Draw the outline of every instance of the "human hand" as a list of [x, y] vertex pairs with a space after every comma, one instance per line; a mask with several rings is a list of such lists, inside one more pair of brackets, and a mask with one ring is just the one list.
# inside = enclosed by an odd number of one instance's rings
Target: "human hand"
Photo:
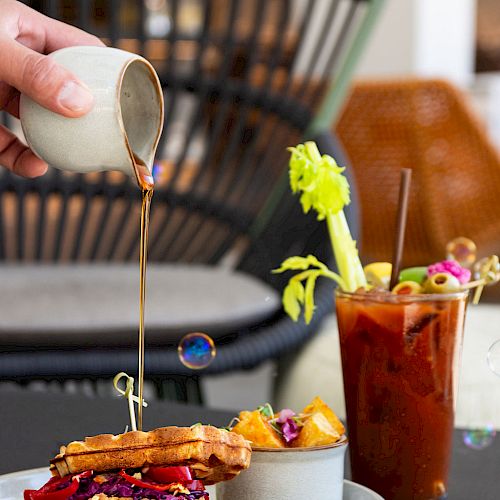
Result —
[[[20, 93], [26, 94], [41, 105], [66, 117], [79, 117], [91, 110], [94, 101], [93, 97], [84, 84], [68, 71], [55, 63], [47, 54], [61, 48], [77, 45], [104, 45], [97, 37], [71, 26], [45, 16], [14, 0], [0, 0], [0, 108], [19, 119], [19, 101]], [[5, 127], [0, 125], [0, 163], [15, 173], [25, 177], [36, 177], [46, 172], [47, 164], [39, 158], [10, 131]]]

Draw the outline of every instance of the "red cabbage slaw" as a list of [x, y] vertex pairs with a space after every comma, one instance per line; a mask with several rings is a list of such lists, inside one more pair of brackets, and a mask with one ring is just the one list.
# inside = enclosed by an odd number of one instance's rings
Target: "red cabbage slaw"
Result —
[[[131, 498], [135, 500], [149, 499], [154, 500], [209, 500], [209, 494], [204, 490], [192, 490], [189, 494], [179, 493], [175, 495], [165, 491], [160, 491], [150, 488], [140, 487], [129, 482], [117, 472], [113, 473], [97, 474], [90, 477], [82, 478], [77, 491], [67, 498], [70, 500], [86, 500], [91, 499], [94, 495], [103, 494], [109, 497]], [[61, 490], [67, 487], [72, 481], [69, 476], [68, 481], [59, 483], [55, 491]], [[96, 475], [105, 478], [105, 481], [94, 481]]]

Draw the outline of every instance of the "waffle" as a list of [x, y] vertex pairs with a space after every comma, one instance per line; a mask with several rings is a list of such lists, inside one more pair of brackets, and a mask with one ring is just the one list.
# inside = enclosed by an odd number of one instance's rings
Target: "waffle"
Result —
[[191, 427], [163, 427], [148, 432], [134, 431], [118, 435], [104, 434], [86, 438], [82, 441], [75, 441], [61, 447], [60, 453], [51, 461], [51, 470], [53, 475], [62, 477], [68, 474], [79, 473], [89, 470], [102, 472], [116, 469], [139, 468], [150, 465], [189, 466], [195, 479], [199, 479], [208, 485], [231, 479], [250, 466], [251, 447], [249, 443], [240, 435], [210, 426], [199, 426]]

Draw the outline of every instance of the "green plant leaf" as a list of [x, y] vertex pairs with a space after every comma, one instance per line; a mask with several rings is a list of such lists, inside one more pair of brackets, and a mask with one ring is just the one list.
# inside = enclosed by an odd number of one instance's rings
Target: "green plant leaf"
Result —
[[323, 270], [328, 270], [328, 267], [323, 263], [317, 259], [314, 255], [310, 254], [305, 258], [310, 265], [315, 266], [320, 269]]
[[[280, 268], [272, 272], [276, 273], [291, 270], [299, 270], [303, 271], [290, 278], [288, 283], [283, 292], [282, 301], [286, 313], [296, 322], [299, 318], [302, 304], [304, 306], [304, 311], [305, 319], [308, 324], [311, 321], [314, 310], [314, 290], [317, 278], [323, 276], [333, 280], [342, 288], [345, 289], [345, 284], [342, 278], [337, 274], [329, 270], [327, 266], [316, 258], [315, 256], [310, 254], [306, 257], [292, 257], [285, 260]], [[305, 287], [301, 282], [306, 281]]]
[[272, 270], [272, 273], [281, 273], [290, 270], [306, 270], [311, 266], [315, 266], [326, 271], [328, 268], [325, 264], [321, 262], [313, 255], [310, 254], [306, 257], [302, 257], [298, 256], [290, 257], [283, 261], [279, 269]]
[[271, 272], [275, 273], [281, 273], [290, 270], [306, 270], [309, 266], [309, 260], [305, 257], [296, 256], [294, 257], [290, 257], [283, 261], [280, 268], [276, 269]]
[[285, 288], [283, 292], [282, 301], [285, 312], [294, 320], [292, 321], [297, 321], [300, 314], [301, 304], [303, 300], [304, 294], [304, 289], [300, 281], [291, 279]]
[[312, 319], [315, 308], [314, 299], [314, 291], [317, 278], [321, 275], [321, 271], [317, 271], [315, 272], [311, 272], [307, 279], [305, 289], [304, 312], [304, 317], [306, 324], [309, 324]]

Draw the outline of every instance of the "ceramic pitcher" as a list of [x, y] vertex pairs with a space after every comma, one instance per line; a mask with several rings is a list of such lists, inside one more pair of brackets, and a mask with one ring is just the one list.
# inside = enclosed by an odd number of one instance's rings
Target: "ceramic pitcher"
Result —
[[113, 48], [89, 46], [78, 46], [61, 49], [50, 54], [58, 64], [68, 69], [88, 87], [94, 96], [95, 104], [89, 113], [79, 118], [66, 118], [41, 106], [25, 95], [21, 95], [20, 110], [21, 123], [27, 143], [34, 152], [49, 164], [59, 169], [84, 173], [105, 170], [118, 170], [132, 176], [137, 176], [133, 155], [140, 158], [150, 173], [163, 124], [164, 107], [161, 86], [155, 70], [147, 60], [135, 54]]

